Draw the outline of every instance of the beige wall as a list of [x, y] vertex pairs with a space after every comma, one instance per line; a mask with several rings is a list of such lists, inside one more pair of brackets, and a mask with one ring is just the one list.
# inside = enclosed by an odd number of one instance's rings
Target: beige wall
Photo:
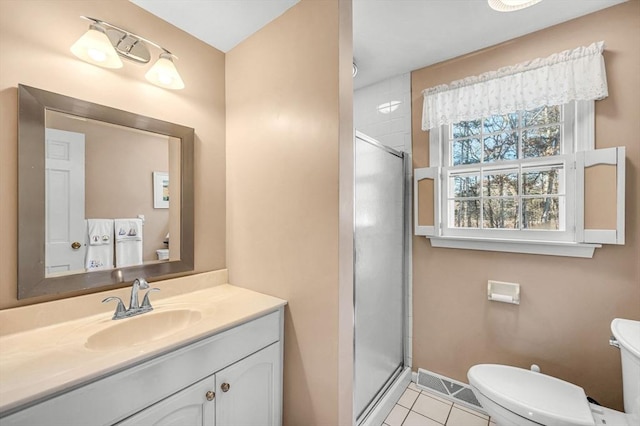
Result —
[[[596, 148], [624, 145], [627, 149], [626, 206], [626, 246], [610, 246], [597, 249], [593, 259], [586, 259], [431, 248], [427, 239], [415, 237], [413, 243], [413, 316], [413, 352], [414, 368], [425, 368], [465, 382], [467, 369], [475, 363], [505, 363], [527, 368], [534, 363], [540, 365], [542, 371], [583, 386], [588, 394], [609, 407], [622, 409], [620, 352], [608, 345], [610, 321], [617, 317], [640, 319], [640, 243], [638, 221], [640, 198], [638, 194], [640, 157], [640, 1], [633, 1], [468, 55], [412, 72], [414, 167], [428, 167], [428, 133], [421, 131], [422, 90], [433, 86], [601, 40], [606, 42], [605, 58], [610, 97], [596, 103]], [[521, 283], [522, 299], [519, 306], [487, 302], [486, 283], [488, 279]]]
[[[225, 268], [225, 115], [224, 54], [143, 10], [126, 0], [79, 1], [67, 0], [1, 0], [0, 5], [0, 190], [2, 196], [0, 207], [0, 227], [3, 233], [0, 242], [0, 309], [25, 303], [16, 301], [17, 271], [17, 87], [19, 83], [195, 128], [195, 265], [197, 272]], [[182, 91], [169, 91], [149, 84], [143, 77], [148, 67], [124, 60], [124, 68], [117, 70], [108, 70], [82, 62], [70, 53], [69, 48], [88, 28], [88, 22], [79, 18], [81, 14], [101, 19], [135, 32], [168, 48], [179, 56], [176, 64], [187, 87]], [[26, 300], [30, 304], [45, 299]], [[159, 53], [152, 50], [153, 57]]]
[[[347, 133], [347, 144], [351, 142], [352, 104], [352, 84], [342, 85], [338, 75], [351, 79], [351, 20], [342, 20], [342, 13], [350, 14], [350, 3], [337, 0], [304, 0], [227, 54], [227, 253], [230, 282], [289, 300], [285, 318], [284, 421], [286, 425], [335, 425], [339, 423], [339, 317], [339, 155], [341, 134]], [[339, 123], [341, 117], [350, 129], [346, 133]], [[350, 423], [350, 412], [341, 415]], [[339, 85], [345, 98], [339, 96]]]

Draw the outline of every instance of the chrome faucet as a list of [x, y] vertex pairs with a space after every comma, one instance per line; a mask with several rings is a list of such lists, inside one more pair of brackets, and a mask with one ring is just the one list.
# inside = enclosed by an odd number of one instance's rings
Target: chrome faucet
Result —
[[[102, 302], [104, 303], [115, 300], [119, 301], [112, 319], [114, 320], [126, 318], [142, 314], [153, 310], [149, 300], [149, 293], [155, 291], [161, 290], [157, 288], [149, 288], [148, 282], [142, 278], [138, 278], [133, 281], [131, 292], [130, 303], [129, 309], [125, 309], [124, 303], [122, 301], [119, 297], [113, 296], [105, 298]], [[138, 292], [142, 289], [149, 289], [144, 295], [142, 306], [139, 305]]]
[[149, 288], [148, 282], [142, 278], [136, 278], [133, 282], [130, 300], [129, 310], [139, 309], [138, 292], [141, 288], [143, 290]]

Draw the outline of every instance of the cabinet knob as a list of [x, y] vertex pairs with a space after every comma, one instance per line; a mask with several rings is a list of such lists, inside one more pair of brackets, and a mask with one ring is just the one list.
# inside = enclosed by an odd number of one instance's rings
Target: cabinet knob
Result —
[[215, 397], [215, 392], [211, 391], [207, 391], [205, 395], [207, 400], [210, 401], [212, 401]]
[[230, 388], [230, 384], [226, 383], [223, 383], [221, 386], [222, 391], [224, 392], [228, 392]]

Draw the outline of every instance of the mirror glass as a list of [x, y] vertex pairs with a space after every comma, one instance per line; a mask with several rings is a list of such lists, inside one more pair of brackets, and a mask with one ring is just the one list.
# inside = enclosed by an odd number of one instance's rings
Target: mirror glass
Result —
[[179, 185], [171, 186], [170, 176], [179, 176], [180, 140], [176, 138], [71, 115], [46, 109], [45, 117], [45, 277], [51, 277], [166, 261], [170, 259], [179, 260], [179, 230], [180, 211], [178, 202], [172, 207], [170, 195], [179, 200]]
[[151, 279], [172, 276], [193, 270], [193, 129], [21, 85], [19, 89], [19, 216], [18, 297], [22, 298], [50, 294], [61, 294], [127, 283], [138, 277]]

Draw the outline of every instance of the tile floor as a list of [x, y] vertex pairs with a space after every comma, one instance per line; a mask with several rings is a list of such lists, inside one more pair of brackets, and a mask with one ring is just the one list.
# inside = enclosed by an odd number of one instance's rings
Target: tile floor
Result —
[[431, 392], [419, 389], [412, 381], [386, 419], [384, 425], [391, 426], [495, 426], [488, 416], [482, 413], [447, 400]]

